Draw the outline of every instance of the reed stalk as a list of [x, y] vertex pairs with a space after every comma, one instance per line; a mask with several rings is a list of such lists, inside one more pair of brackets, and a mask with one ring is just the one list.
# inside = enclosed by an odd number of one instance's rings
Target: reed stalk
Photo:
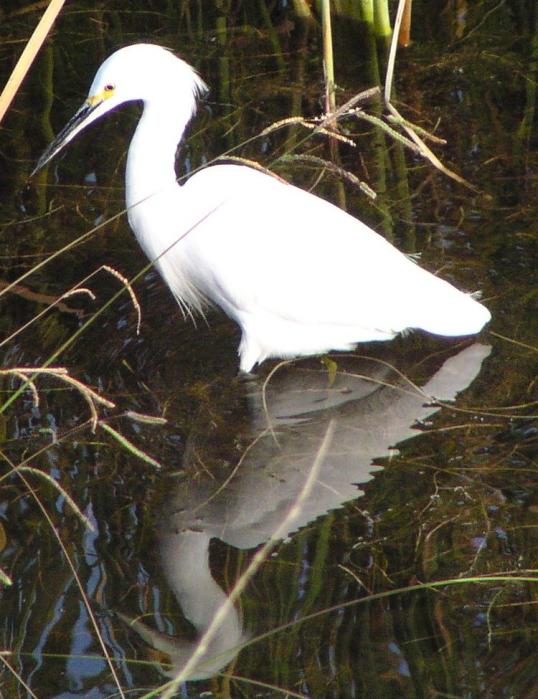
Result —
[[292, 0], [292, 4], [294, 9], [295, 14], [300, 18], [305, 20], [312, 21], [314, 20], [314, 16], [310, 4], [305, 0]]
[[0, 96], [0, 122], [1, 122], [19, 88], [58, 15], [61, 10], [65, 0], [52, 0], [26, 45], [19, 59]]
[[325, 80], [325, 110], [327, 114], [333, 113], [336, 109], [334, 69], [334, 60], [332, 36], [331, 13], [330, 0], [322, 0], [321, 6], [322, 14], [322, 29], [323, 51], [323, 61]]
[[383, 39], [389, 39], [392, 33], [388, 4], [388, 0], [374, 0], [374, 30], [376, 38]]
[[398, 45], [403, 48], [407, 48], [411, 42], [411, 28], [412, 6], [412, 0], [406, 0], [405, 2], [400, 30], [398, 36]]

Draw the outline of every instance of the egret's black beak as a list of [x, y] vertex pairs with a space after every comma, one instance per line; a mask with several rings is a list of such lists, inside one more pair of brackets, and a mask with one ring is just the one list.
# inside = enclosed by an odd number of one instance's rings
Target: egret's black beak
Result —
[[30, 176], [34, 176], [40, 170], [59, 152], [67, 145], [78, 132], [83, 129], [87, 122], [94, 121], [90, 117], [95, 110], [101, 103], [101, 101], [96, 101], [92, 103], [90, 101], [86, 101], [46, 149], [41, 156], [36, 166]]

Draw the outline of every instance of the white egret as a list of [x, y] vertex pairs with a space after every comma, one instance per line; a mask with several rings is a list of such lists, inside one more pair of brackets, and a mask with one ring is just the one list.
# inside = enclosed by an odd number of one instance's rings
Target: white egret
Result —
[[126, 170], [126, 198], [129, 222], [141, 246], [172, 291], [184, 313], [202, 312], [209, 303], [218, 305], [241, 326], [240, 369], [246, 373], [268, 357], [289, 357], [352, 349], [358, 341], [389, 340], [406, 329], [421, 329], [441, 336], [460, 336], [478, 333], [491, 318], [489, 311], [472, 297], [418, 266], [366, 225], [321, 198], [248, 167], [234, 164], [215, 164], [196, 173], [180, 186], [175, 179], [175, 153], [195, 109], [197, 97], [206, 91], [206, 85], [192, 67], [160, 46], [138, 43], [116, 51], [99, 67], [86, 101], [40, 158], [36, 170], [42, 167], [85, 127], [124, 102], [141, 100], [145, 107], [129, 147]]

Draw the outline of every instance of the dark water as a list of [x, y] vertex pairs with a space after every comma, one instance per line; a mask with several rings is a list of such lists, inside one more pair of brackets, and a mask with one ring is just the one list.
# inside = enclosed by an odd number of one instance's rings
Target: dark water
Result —
[[[97, 66], [116, 47], [144, 39], [171, 46], [198, 69], [212, 87], [177, 161], [182, 174], [241, 144], [280, 118], [321, 113], [323, 89], [320, 28], [303, 26], [287, 3], [106, 3], [70, 2], [5, 119], [1, 133], [0, 260], [3, 286], [17, 282], [1, 299], [2, 367], [62, 367], [116, 405], [100, 407], [96, 430], [85, 398], [58, 377], [38, 377], [39, 405], [30, 389], [15, 397], [20, 378], [2, 374], [2, 427], [1, 568], [13, 581], [2, 589], [0, 689], [3, 697], [110, 697], [151, 695], [183, 667], [239, 577], [271, 537], [278, 539], [179, 690], [179, 696], [438, 697], [534, 697], [538, 680], [536, 540], [538, 521], [537, 330], [537, 139], [538, 16], [534, 3], [414, 3], [413, 45], [398, 57], [395, 99], [403, 115], [448, 141], [432, 147], [445, 163], [479, 189], [478, 193], [454, 182], [368, 124], [349, 119], [342, 125], [359, 144], [332, 149], [321, 136], [303, 142], [306, 130], [291, 126], [239, 148], [236, 153], [274, 167], [278, 173], [340, 204], [464, 289], [481, 289], [494, 321], [476, 342], [440, 341], [414, 334], [383, 346], [367, 345], [328, 364], [314, 358], [275, 370], [276, 361], [264, 364], [256, 381], [237, 380], [237, 329], [216, 311], [207, 324], [184, 322], [169, 293], [151, 269], [134, 286], [143, 313], [141, 334], [131, 299], [124, 292], [105, 308], [123, 284], [104, 269], [82, 284], [94, 293], [71, 295], [17, 335], [12, 334], [103, 264], [132, 279], [146, 264], [122, 214], [123, 181], [126, 146], [140, 108], [131, 106], [95, 125], [31, 183], [27, 178], [43, 148], [81, 103]], [[334, 19], [338, 103], [370, 85], [384, 63], [357, 22]], [[0, 69], [5, 80], [39, 16], [21, 7], [4, 10]], [[379, 193], [375, 202], [311, 162], [281, 159], [289, 152], [335, 160]], [[115, 440], [105, 423], [163, 466], [160, 470]], [[38, 263], [95, 227], [88, 239], [36, 269]], [[144, 423], [131, 412], [167, 418], [166, 425]], [[65, 492], [89, 520], [91, 528], [74, 514]], [[50, 475], [61, 491], [29, 468]], [[298, 498], [301, 512], [289, 515]]]

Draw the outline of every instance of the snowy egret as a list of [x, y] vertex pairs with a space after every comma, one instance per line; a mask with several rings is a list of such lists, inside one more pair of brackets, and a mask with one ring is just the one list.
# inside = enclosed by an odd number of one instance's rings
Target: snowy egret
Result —
[[208, 88], [193, 68], [166, 49], [152, 44], [135, 44], [116, 51], [99, 67], [85, 102], [40, 158], [36, 170], [40, 169], [85, 127], [124, 102], [141, 100], [145, 107], [129, 147], [126, 170], [126, 198], [129, 222], [141, 246], [172, 291], [185, 315], [202, 312], [209, 303], [218, 305], [241, 326], [240, 369], [246, 373], [268, 357], [289, 357], [352, 349], [358, 341], [389, 340], [406, 329], [421, 329], [441, 336], [460, 336], [478, 333], [491, 318], [489, 311], [472, 297], [418, 266], [366, 225], [321, 198], [244, 165], [217, 164], [201, 170], [180, 186], [175, 179], [175, 153], [196, 107], [196, 100]]

